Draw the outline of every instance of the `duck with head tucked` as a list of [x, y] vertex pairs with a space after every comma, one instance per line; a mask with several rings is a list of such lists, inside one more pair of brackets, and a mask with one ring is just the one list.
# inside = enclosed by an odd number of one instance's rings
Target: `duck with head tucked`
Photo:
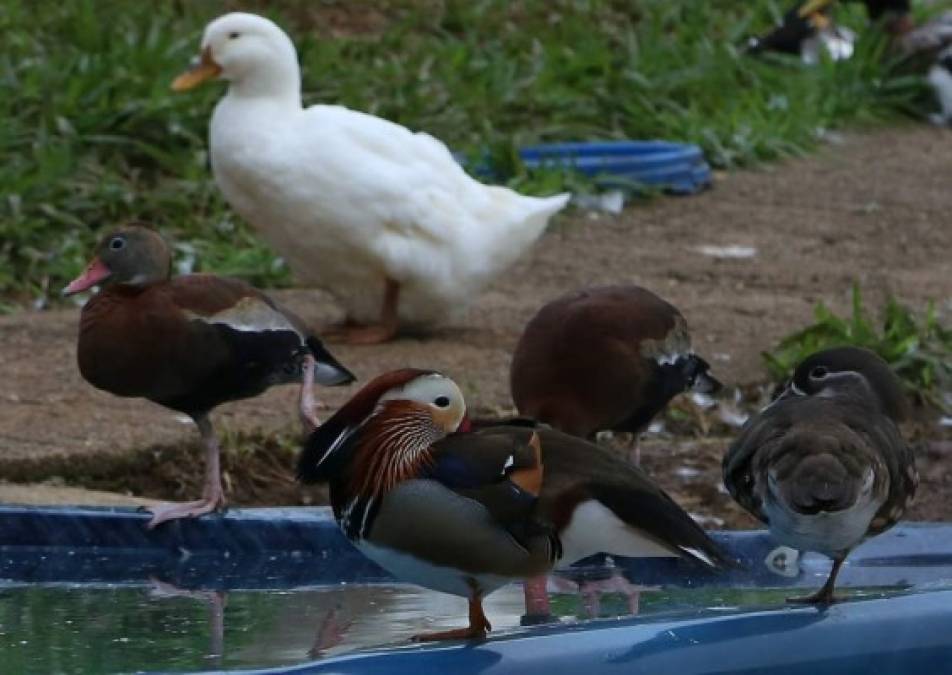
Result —
[[849, 552], [867, 538], [892, 528], [912, 502], [919, 481], [912, 450], [899, 433], [898, 423], [907, 411], [901, 384], [886, 363], [871, 351], [853, 347], [840, 347], [817, 352], [798, 365], [788, 386], [778, 399], [749, 420], [725, 455], [723, 467], [725, 485], [738, 503], [764, 523], [779, 542], [800, 550], [819, 552], [834, 559], [827, 581], [815, 594], [790, 601], [828, 604], [835, 601], [834, 588], [838, 573]]
[[343, 532], [362, 552], [398, 578], [468, 599], [470, 624], [464, 629], [415, 636], [419, 640], [484, 637], [491, 627], [482, 610], [483, 597], [513, 579], [541, 576], [557, 565], [567, 565], [599, 552], [632, 557], [684, 557], [714, 570], [731, 563], [693, 519], [640, 470], [598, 446], [551, 429], [529, 425], [505, 425], [472, 431], [462, 394], [454, 381], [435, 371], [406, 369], [383, 374], [368, 384], [310, 436], [299, 460], [298, 476], [306, 482], [329, 483], [332, 508]]
[[567, 294], [543, 306], [527, 324], [515, 350], [510, 371], [510, 384], [513, 400], [520, 414], [549, 424], [567, 433], [591, 439], [600, 431], [641, 433], [675, 396], [689, 390], [714, 394], [722, 385], [709, 374], [709, 364], [693, 351], [686, 321], [675, 307], [647, 289], [632, 284], [588, 288]]
[[102, 290], [86, 303], [81, 314], [77, 355], [80, 372], [91, 385], [119, 396], [145, 398], [191, 417], [198, 427], [206, 450], [206, 476], [201, 500], [153, 507], [150, 528], [168, 520], [205, 514], [225, 505], [219, 466], [219, 446], [208, 415], [220, 403], [256, 396], [274, 384], [301, 382], [300, 413], [307, 429], [317, 427], [312, 390], [313, 381], [330, 386], [349, 384], [355, 377], [331, 355], [299, 318], [276, 304], [264, 294], [242, 281], [200, 273], [171, 278], [171, 251], [161, 236], [152, 229], [138, 225], [116, 229], [103, 237], [87, 269], [63, 290], [68, 296], [101, 284]]
[[507, 188], [484, 185], [467, 175], [443, 142], [423, 132], [416, 132], [384, 119], [336, 105], [302, 107], [300, 71], [296, 51], [289, 37], [272, 21], [253, 14], [231, 13], [212, 21], [204, 31], [199, 62], [173, 82], [174, 90], [187, 90], [215, 76], [228, 81], [228, 91], [216, 106], [210, 125], [210, 155], [215, 180], [231, 207], [265, 236], [301, 280], [329, 291], [345, 307], [345, 320], [329, 336], [355, 343], [374, 343], [392, 339], [401, 326], [433, 323], [472, 301], [479, 291], [509, 266], [541, 235], [550, 217], [567, 203], [569, 194], [543, 198], [525, 197]]

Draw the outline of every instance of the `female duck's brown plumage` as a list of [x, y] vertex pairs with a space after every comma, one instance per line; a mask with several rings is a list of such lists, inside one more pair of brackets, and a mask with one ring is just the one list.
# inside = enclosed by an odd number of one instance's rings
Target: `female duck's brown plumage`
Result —
[[539, 576], [558, 564], [568, 564], [599, 552], [638, 557], [683, 556], [715, 568], [727, 562], [717, 547], [681, 508], [637, 469], [598, 446], [551, 429], [526, 426], [497, 426], [476, 432], [470, 431], [462, 395], [453, 381], [433, 371], [407, 370], [391, 372], [373, 381], [310, 436], [297, 469], [302, 481], [330, 483], [332, 508], [343, 531], [358, 548], [396, 576], [441, 591], [469, 598], [471, 624], [465, 629], [418, 637], [424, 639], [484, 636], [489, 627], [481, 608], [482, 598], [511, 579]]
[[206, 483], [203, 498], [195, 502], [155, 506], [150, 527], [170, 519], [204, 514], [224, 504], [219, 471], [219, 449], [207, 414], [223, 402], [255, 396], [274, 384], [302, 381], [301, 415], [316, 427], [311, 390], [313, 379], [329, 386], [349, 383], [355, 378], [338, 362], [296, 316], [278, 306], [265, 295], [241, 281], [200, 274], [170, 278], [171, 255], [160, 235], [143, 226], [131, 226], [113, 231], [102, 240], [88, 269], [63, 291], [71, 295], [101, 283], [105, 287], [82, 308], [77, 360], [83, 378], [98, 388], [120, 396], [142, 397], [193, 417], [207, 447]]
[[795, 601], [833, 603], [835, 578], [847, 554], [867, 537], [877, 535], [897, 522], [914, 497], [918, 481], [912, 449], [903, 441], [896, 423], [903, 418], [905, 404], [900, 384], [885, 362], [871, 352], [850, 346], [821, 351], [801, 362], [786, 390], [775, 402], [749, 420], [724, 457], [724, 482], [734, 498], [748, 511], [769, 526], [775, 539], [794, 548], [820, 552], [833, 558], [833, 567], [827, 582], [816, 594]]
[[528, 323], [514, 353], [510, 374], [511, 393], [520, 414], [545, 422], [567, 433], [592, 439], [597, 431], [607, 430], [638, 433], [643, 430], [674, 396], [689, 389], [712, 393], [721, 385], [709, 375], [707, 362], [693, 353], [686, 322], [677, 309], [653, 293], [641, 287], [629, 285], [590, 288], [563, 296], [544, 306]]

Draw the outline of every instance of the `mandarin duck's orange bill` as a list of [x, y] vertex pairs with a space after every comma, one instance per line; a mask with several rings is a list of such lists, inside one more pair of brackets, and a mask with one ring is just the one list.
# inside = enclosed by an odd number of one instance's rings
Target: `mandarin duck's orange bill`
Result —
[[275, 383], [302, 382], [301, 414], [310, 429], [320, 423], [314, 415], [311, 385], [314, 380], [326, 385], [340, 385], [352, 382], [355, 377], [333, 357], [301, 320], [244, 282], [201, 273], [170, 278], [171, 256], [168, 246], [156, 232], [140, 225], [118, 229], [103, 238], [87, 270], [63, 290], [69, 295], [102, 284], [104, 289], [86, 303], [81, 315], [77, 356], [81, 374], [91, 385], [119, 396], [145, 398], [190, 416], [198, 425], [206, 450], [206, 473], [203, 497], [195, 502], [154, 506], [150, 528], [171, 519], [205, 514], [225, 504], [219, 466], [219, 447], [207, 414], [223, 402], [256, 396]]
[[913, 453], [896, 426], [906, 410], [901, 385], [886, 363], [870, 351], [849, 347], [820, 351], [800, 363], [784, 393], [747, 423], [724, 457], [724, 482], [733, 497], [753, 515], [766, 524], [779, 542], [800, 550], [819, 552], [834, 559], [832, 571], [823, 587], [810, 597], [790, 599], [797, 602], [832, 603], [835, 579], [847, 554], [867, 537], [881, 533], [897, 522], [913, 499], [918, 482]]
[[463, 396], [453, 381], [437, 372], [408, 369], [384, 374], [367, 385], [309, 437], [297, 470], [303, 481], [329, 483], [333, 510], [343, 532], [360, 550], [398, 578], [469, 599], [470, 625], [458, 631], [416, 637], [420, 639], [480, 638], [490, 629], [481, 608], [483, 597], [512, 579], [535, 577], [599, 552], [636, 557], [686, 557], [712, 569], [731, 563], [693, 520], [641, 471], [592, 443], [545, 427], [501, 426], [466, 432], [457, 431], [468, 426]]

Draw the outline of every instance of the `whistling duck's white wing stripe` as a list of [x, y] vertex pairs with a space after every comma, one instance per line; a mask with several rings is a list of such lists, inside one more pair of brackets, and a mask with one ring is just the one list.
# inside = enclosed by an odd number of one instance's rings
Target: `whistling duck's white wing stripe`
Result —
[[630, 557], [678, 557], [678, 553], [658, 543], [646, 534], [620, 520], [608, 507], [593, 499], [581, 503], [576, 508], [568, 524], [559, 534], [564, 549], [559, 565], [568, 565], [588, 556], [601, 553]]
[[212, 324], [220, 324], [242, 332], [260, 332], [276, 330], [293, 332], [300, 335], [298, 331], [283, 313], [275, 309], [260, 298], [248, 296], [240, 299], [236, 304], [229, 308], [208, 316], [203, 316], [189, 312], [189, 318]]

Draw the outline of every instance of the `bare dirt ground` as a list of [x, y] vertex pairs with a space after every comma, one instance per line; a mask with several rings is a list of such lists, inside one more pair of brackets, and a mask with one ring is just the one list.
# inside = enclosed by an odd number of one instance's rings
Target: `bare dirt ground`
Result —
[[[477, 415], [510, 411], [507, 380], [509, 356], [524, 323], [541, 304], [563, 292], [593, 283], [634, 282], [654, 290], [681, 308], [691, 325], [697, 350], [708, 357], [723, 382], [748, 387], [766, 380], [759, 353], [810, 320], [818, 299], [840, 312], [847, 308], [852, 281], [860, 282], [869, 306], [878, 306], [888, 293], [917, 308], [934, 298], [947, 318], [952, 309], [952, 134], [920, 126], [848, 136], [812, 157], [719, 177], [713, 190], [691, 198], [660, 198], [631, 206], [618, 216], [572, 211], [558, 220], [534, 249], [461, 315], [428, 335], [373, 347], [337, 347], [334, 352], [365, 381], [384, 370], [407, 366], [434, 367], [457, 379]], [[74, 364], [78, 309], [26, 312], [0, 318], [0, 478], [21, 482], [49, 480], [131, 492], [148, 497], [183, 497], [197, 490], [201, 463], [191, 422], [145, 401], [114, 398], [83, 383]], [[233, 504], [307, 502], [289, 476], [297, 427], [294, 387], [282, 387], [256, 399], [223, 406], [215, 415], [216, 426], [241, 449], [226, 459]], [[719, 488], [719, 458], [729, 440], [730, 427], [702, 421], [675, 434], [653, 437], [644, 446], [645, 467], [692, 511], [738, 525], [747, 523]], [[945, 460], [952, 449], [932, 420], [921, 443], [920, 464], [924, 480], [912, 518], [952, 518], [952, 465]], [[317, 326], [340, 317], [331, 300], [319, 291], [297, 289], [274, 294]], [[77, 501], [75, 493], [60, 495], [48, 485], [40, 494], [0, 485], [0, 501]], [[702, 245], [754, 247], [754, 258], [722, 260], [699, 252]], [[319, 391], [326, 415], [354, 392], [347, 388]]]

